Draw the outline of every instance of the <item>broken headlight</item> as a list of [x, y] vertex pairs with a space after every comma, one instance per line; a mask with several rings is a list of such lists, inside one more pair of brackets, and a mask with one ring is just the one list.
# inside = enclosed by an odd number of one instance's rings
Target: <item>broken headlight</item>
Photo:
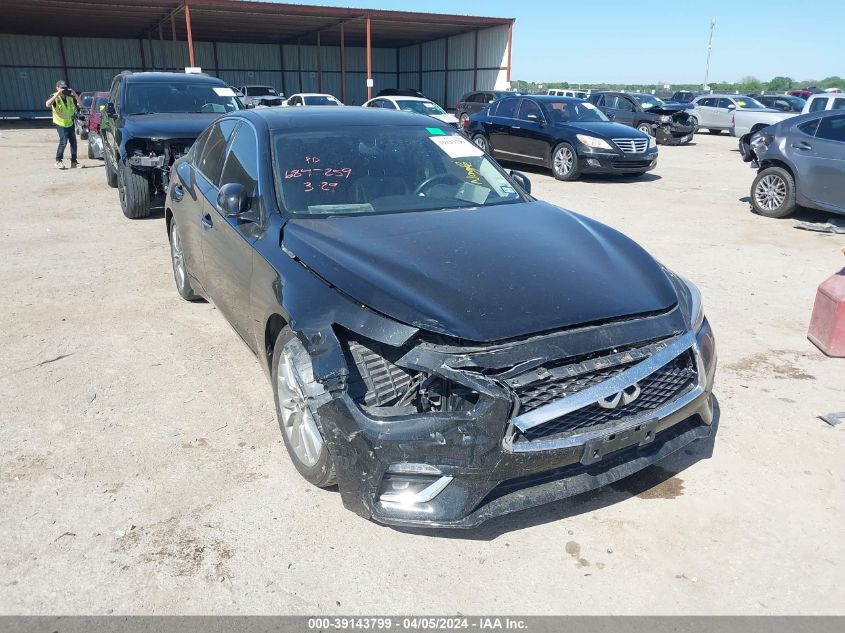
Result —
[[660, 115], [658, 120], [660, 124], [668, 124], [672, 123], [673, 119], [671, 115]]
[[670, 270], [664, 266], [664, 270], [669, 277], [676, 289], [682, 309], [690, 331], [697, 332], [702, 326], [705, 318], [704, 314], [702, 296], [698, 288], [690, 281], [678, 274]]
[[478, 401], [478, 392], [431, 373], [409, 369], [399, 365], [400, 360], [407, 350], [393, 347], [355, 335], [349, 334], [344, 341], [345, 353], [349, 369], [348, 394], [363, 410], [375, 415], [405, 415], [419, 413], [470, 410]]

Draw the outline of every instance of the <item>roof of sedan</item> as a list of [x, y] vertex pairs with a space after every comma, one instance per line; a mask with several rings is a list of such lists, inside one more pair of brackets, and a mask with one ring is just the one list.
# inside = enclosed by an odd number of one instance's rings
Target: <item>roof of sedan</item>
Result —
[[545, 103], [573, 103], [584, 104], [583, 100], [576, 97], [570, 97], [550, 95], [518, 95], [526, 98], [530, 98]]
[[217, 85], [226, 85], [224, 81], [218, 78], [201, 73], [158, 72], [126, 72], [125, 77], [127, 81], [167, 82], [180, 81], [198, 83], [213, 83]]
[[351, 125], [386, 126], [410, 126], [417, 125], [428, 128], [442, 125], [444, 130], [455, 131], [450, 127], [426, 115], [400, 111], [394, 111], [375, 108], [304, 106], [305, 107], [255, 109], [238, 111], [237, 115], [250, 119], [260, 119], [272, 130], [313, 125], [318, 125], [322, 128], [334, 126], [341, 127]]

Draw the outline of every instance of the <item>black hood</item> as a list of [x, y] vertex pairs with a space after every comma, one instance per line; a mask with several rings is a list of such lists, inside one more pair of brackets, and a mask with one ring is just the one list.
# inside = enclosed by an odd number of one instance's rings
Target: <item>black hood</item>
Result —
[[134, 138], [149, 139], [195, 139], [215, 120], [223, 114], [217, 113], [175, 113], [168, 114], [132, 115], [125, 118], [123, 127], [124, 133]]
[[590, 134], [597, 134], [606, 138], [646, 138], [646, 135], [629, 126], [619, 123], [614, 122], [592, 121], [585, 122], [581, 121], [571, 121], [554, 124], [557, 126], [570, 128]]
[[655, 107], [649, 108], [645, 111], [653, 114], [660, 115], [673, 115], [680, 112], [686, 112], [689, 108], [683, 105], [673, 106], [666, 103], [664, 107]]
[[284, 245], [319, 275], [360, 303], [409, 325], [477, 342], [496, 341], [571, 326], [668, 309], [678, 302], [674, 288], [658, 263], [633, 241], [607, 226], [540, 201], [475, 209], [291, 220], [284, 227]]

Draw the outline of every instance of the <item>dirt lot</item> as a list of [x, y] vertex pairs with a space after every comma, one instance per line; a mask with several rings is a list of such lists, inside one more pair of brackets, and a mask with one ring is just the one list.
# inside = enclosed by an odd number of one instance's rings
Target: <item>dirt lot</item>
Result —
[[16, 613], [523, 613], [845, 613], [845, 425], [833, 429], [816, 416], [845, 409], [845, 360], [826, 359], [805, 338], [816, 285], [844, 265], [845, 236], [824, 236], [796, 230], [794, 220], [774, 221], [750, 214], [746, 198], [754, 172], [740, 163], [733, 138], [698, 135], [694, 146], [662, 148], [659, 168], [645, 179], [558, 183], [542, 170], [529, 171], [538, 196], [594, 217], [629, 233], [666, 264], [699, 283], [720, 347], [716, 390], [721, 410], [720, 429], [711, 460], [692, 450], [603, 491], [490, 522], [474, 532], [422, 533], [386, 529], [343, 510], [338, 493], [310, 488], [287, 460], [275, 419], [271, 390], [253, 356], [210, 304], [185, 304], [175, 292], [162, 218], [126, 221], [97, 161], [82, 160], [82, 171], [58, 171], [51, 165], [56, 135], [49, 129], [0, 129], [0, 188], [4, 193], [0, 236], [0, 613]]

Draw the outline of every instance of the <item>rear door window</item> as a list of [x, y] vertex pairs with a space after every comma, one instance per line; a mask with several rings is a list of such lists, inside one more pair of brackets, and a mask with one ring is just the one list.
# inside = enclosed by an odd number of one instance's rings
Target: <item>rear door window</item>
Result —
[[832, 109], [845, 109], [845, 98], [839, 97], [841, 98], [835, 98], [833, 102]]
[[504, 118], [516, 118], [518, 106], [519, 106], [520, 99], [512, 98], [502, 99], [498, 104], [498, 107], [496, 111], [496, 116]]
[[253, 197], [258, 194], [258, 173], [257, 140], [255, 132], [249, 124], [244, 123], [240, 126], [231, 143], [225, 162], [220, 179], [221, 186], [228, 183], [241, 183], [245, 188], [248, 196]]
[[815, 135], [818, 138], [845, 143], [845, 115], [832, 116], [821, 119]]

